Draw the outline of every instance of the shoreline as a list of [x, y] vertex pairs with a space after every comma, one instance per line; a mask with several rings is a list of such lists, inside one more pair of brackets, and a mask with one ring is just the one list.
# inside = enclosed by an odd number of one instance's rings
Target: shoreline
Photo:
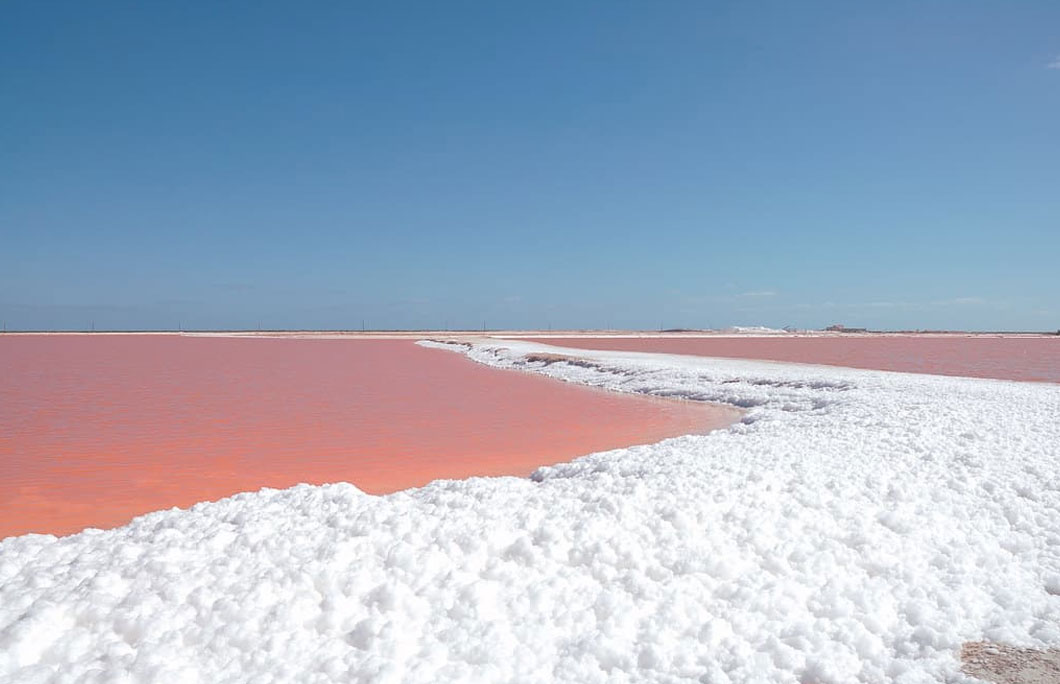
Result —
[[[56, 539], [29, 535], [0, 542], [8, 568], [0, 599], [0, 627], [30, 624], [38, 629], [12, 629], [7, 674], [45, 666], [75, 671], [106, 665], [131, 673], [181, 660], [203, 680], [270, 672], [281, 666], [303, 679], [339, 658], [352, 676], [382, 676], [428, 680], [532, 677], [587, 681], [610, 665], [641, 681], [666, 673], [713, 674], [734, 681], [777, 681], [813, 678], [840, 681], [942, 680], [960, 677], [962, 645], [987, 640], [1043, 649], [1060, 645], [1060, 566], [1049, 546], [1059, 533], [1060, 482], [1054, 476], [1060, 394], [1055, 387], [743, 360], [586, 351], [570, 362], [540, 343], [493, 341], [463, 349], [476, 362], [604, 389], [723, 402], [747, 408], [746, 420], [728, 430], [591, 455], [537, 471], [532, 478], [480, 478], [439, 482], [390, 497], [369, 497], [349, 486], [300, 487], [244, 494], [187, 510], [156, 512], [119, 529]], [[473, 637], [486, 629], [494, 647], [483, 651]], [[295, 647], [279, 654], [259, 646], [278, 641]], [[121, 638], [133, 649], [109, 656]], [[197, 637], [216, 634], [205, 650]], [[127, 605], [145, 606], [130, 618]]]
[[[115, 529], [137, 517], [174, 506], [184, 508], [267, 487], [283, 489], [301, 483], [349, 482], [367, 494], [386, 495], [422, 487], [434, 481], [506, 476], [529, 478], [535, 470], [603, 451], [629, 448], [726, 428], [741, 420], [742, 411], [730, 406], [621, 393], [481, 366], [467, 358], [412, 344], [420, 338], [373, 337], [329, 345], [293, 342], [306, 337], [274, 338], [276, 345], [240, 341], [240, 336], [186, 336], [114, 337], [98, 332], [83, 337], [0, 338], [8, 366], [0, 393], [2, 412], [14, 430], [0, 442], [8, 473], [0, 482], [0, 538], [32, 533], [74, 534], [88, 528]], [[18, 410], [19, 405], [55, 406], [51, 416]], [[227, 380], [221, 387], [212, 379], [223, 365]]]
[[823, 334], [792, 336], [668, 336], [551, 337], [531, 336], [506, 339], [531, 341], [551, 345], [559, 349], [601, 350], [671, 354], [721, 359], [728, 358], [946, 376], [986, 378], [1022, 382], [1060, 383], [1060, 337], [1039, 335], [849, 334]]
[[62, 330], [58, 331], [10, 330], [0, 332], [0, 336], [159, 336], [277, 338], [360, 339], [424, 339], [430, 337], [509, 339], [566, 338], [593, 339], [628, 338], [632, 339], [763, 338], [767, 339], [824, 338], [844, 339], [905, 337], [916, 338], [1032, 338], [1060, 339], [1056, 332], [1037, 331], [874, 331], [848, 332], [813, 330], [764, 332], [760, 331], [746, 332], [695, 330], [663, 331], [558, 329], [554, 330], [527, 329], [481, 330], [446, 330], [442, 329], [406, 330], [293, 330]]

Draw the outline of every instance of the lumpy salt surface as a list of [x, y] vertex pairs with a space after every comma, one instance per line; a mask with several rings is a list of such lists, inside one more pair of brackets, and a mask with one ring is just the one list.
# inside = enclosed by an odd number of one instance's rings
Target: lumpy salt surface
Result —
[[243, 494], [219, 502], [144, 516], [119, 529], [67, 537], [23, 536], [0, 542], [0, 679], [19, 681], [298, 682], [555, 682], [971, 682], [956, 660], [961, 643], [985, 639], [1031, 648], [1060, 644], [1060, 386], [715, 359], [585, 351], [569, 362], [527, 353], [558, 350], [514, 341], [457, 348], [478, 361], [613, 390], [723, 402], [747, 410], [743, 421], [725, 430], [597, 454], [537, 471], [532, 478], [487, 478], [436, 482], [423, 488], [377, 498], [346, 484]]

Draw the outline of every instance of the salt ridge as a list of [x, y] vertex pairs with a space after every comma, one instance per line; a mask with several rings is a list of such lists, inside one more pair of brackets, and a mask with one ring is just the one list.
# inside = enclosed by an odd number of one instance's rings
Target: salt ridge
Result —
[[983, 639], [1035, 647], [1060, 645], [1060, 386], [735, 360], [559, 349], [525, 342], [489, 342], [456, 348], [477, 361], [615, 390], [729, 403], [746, 409], [744, 421], [726, 430], [588, 456], [572, 463], [539, 469], [531, 479], [493, 478], [447, 481], [383, 497], [366, 496], [350, 484], [270, 490], [140, 517], [125, 527], [62, 538], [33, 534], [0, 541], [0, 679], [15, 681], [435, 681], [972, 682], [958, 670], [961, 643]]

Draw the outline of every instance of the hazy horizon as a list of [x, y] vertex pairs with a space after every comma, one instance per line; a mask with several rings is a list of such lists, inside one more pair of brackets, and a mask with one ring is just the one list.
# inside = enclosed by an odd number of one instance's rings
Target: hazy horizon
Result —
[[[639, 334], [662, 333], [726, 333], [739, 332], [753, 334], [756, 328], [761, 328], [763, 332], [774, 330], [795, 333], [832, 332], [844, 332], [827, 330], [829, 326], [818, 328], [801, 328], [790, 326], [786, 328], [774, 328], [770, 326], [731, 326], [720, 328], [685, 327], [663, 328], [593, 328], [589, 327], [559, 328], [494, 328], [490, 327], [442, 328], [270, 328], [164, 328], [71, 328], [23, 329], [5, 328], [0, 333], [24, 334], [41, 333], [254, 333], [364, 333], [368, 334], [383, 333], [505, 333], [509, 332], [530, 333], [546, 337], [550, 334], [571, 333], [635, 333]], [[866, 328], [859, 326], [843, 325], [847, 332], [886, 333], [944, 333], [967, 334], [1032, 334], [1053, 335], [1060, 334], [1060, 329], [1052, 330], [911, 328], [892, 328], [888, 329]]]

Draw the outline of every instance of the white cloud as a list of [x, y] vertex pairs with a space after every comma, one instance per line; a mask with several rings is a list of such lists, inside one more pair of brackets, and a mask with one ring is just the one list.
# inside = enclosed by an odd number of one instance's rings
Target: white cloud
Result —
[[777, 292], [769, 290], [763, 290], [761, 291], [751, 291], [742, 293], [738, 296], [745, 297], [772, 297], [777, 295]]
[[1060, 70], [1060, 56], [1058, 56], [1049, 63], [1047, 64], [1047, 68], [1051, 69]]

